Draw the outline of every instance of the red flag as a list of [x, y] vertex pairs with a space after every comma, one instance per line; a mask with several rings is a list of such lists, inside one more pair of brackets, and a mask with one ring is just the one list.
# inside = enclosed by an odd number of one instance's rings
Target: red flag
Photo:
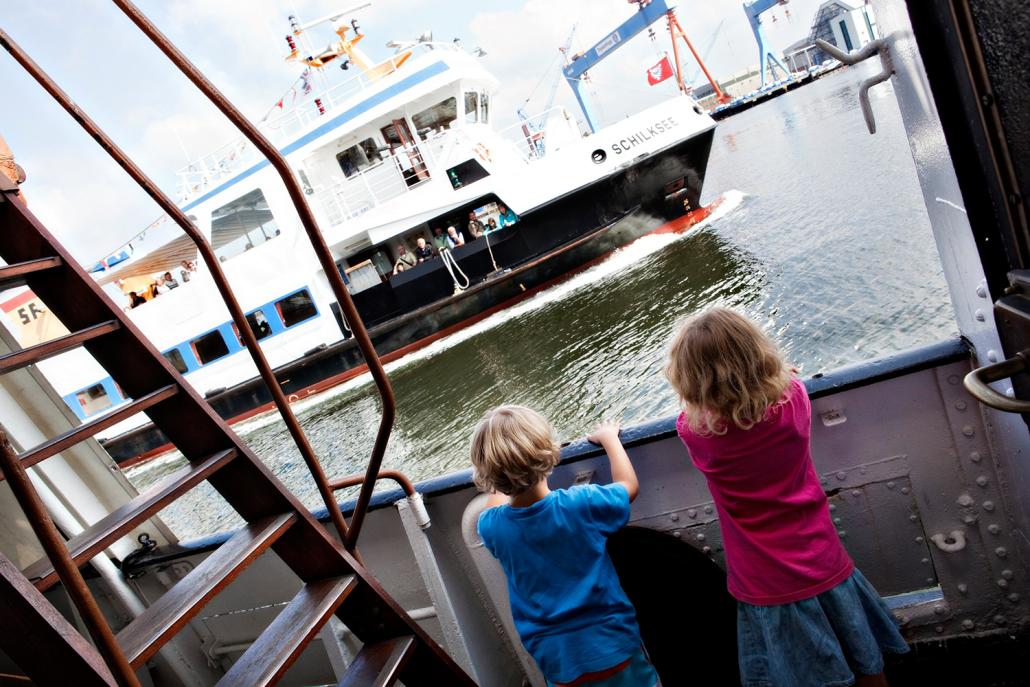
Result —
[[668, 56], [662, 58], [659, 62], [647, 70], [647, 75], [648, 83], [653, 86], [673, 76], [673, 68]]

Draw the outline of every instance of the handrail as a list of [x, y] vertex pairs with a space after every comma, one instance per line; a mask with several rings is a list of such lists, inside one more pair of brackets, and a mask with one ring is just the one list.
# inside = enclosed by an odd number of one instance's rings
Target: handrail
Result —
[[[396, 414], [396, 404], [390, 382], [365, 326], [338, 271], [336, 264], [303, 192], [286, 160], [278, 150], [156, 27], [130, 0], [112, 0], [179, 69], [266, 157], [271, 165], [279, 174], [292, 200], [318, 259], [346, 320], [349, 324], [381, 397], [383, 412], [366, 475], [354, 509], [349, 531], [344, 524], [344, 545], [349, 551], [354, 549], [371, 498], [375, 480], [383, 459]], [[320, 468], [309, 465], [324, 499], [331, 500], [331, 491]], [[344, 521], [333, 501], [329, 508], [339, 516], [338, 529]]]
[[[39, 496], [32, 487], [30, 479], [16, 452], [10, 443], [5, 432], [0, 428], [0, 468], [12, 492], [53, 566], [94, 641], [99, 652], [119, 685], [123, 687], [140, 687], [140, 683], [77, 566], [70, 556], [67, 546]], [[6, 38], [0, 30], [0, 39]]]
[[0, 28], [0, 43], [29, 74], [43, 87], [183, 230], [196, 245], [210, 273], [255, 364], [317, 484], [330, 516], [342, 540], [346, 541], [348, 528], [316, 455], [293, 412], [244, 314], [230, 287], [215, 253], [203, 235], [177, 206], [107, 135], [98, 125], [75, 104], [70, 97]]
[[[377, 480], [388, 479], [393, 480], [403, 489], [407, 496], [413, 496], [416, 492], [414, 486], [408, 477], [399, 471], [393, 470], [382, 470], [378, 473]], [[330, 489], [337, 490], [354, 486], [360, 484], [365, 480], [365, 476], [359, 473], [332, 480], [329, 483]]]

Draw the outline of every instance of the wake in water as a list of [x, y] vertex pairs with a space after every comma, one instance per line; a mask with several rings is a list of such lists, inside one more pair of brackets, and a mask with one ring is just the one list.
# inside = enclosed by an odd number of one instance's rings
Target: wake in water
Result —
[[[713, 201], [718, 205], [709, 216], [684, 232], [646, 235], [616, 250], [600, 263], [515, 305], [493, 314], [476, 323], [440, 339], [384, 366], [388, 373], [436, 356], [452, 347], [490, 330], [504, 323], [563, 299], [577, 291], [614, 275], [636, 269], [650, 256], [662, 250], [667, 246], [705, 229], [732, 213], [743, 204], [745, 193], [732, 189]], [[372, 382], [371, 377], [367, 372], [335, 387], [292, 403], [293, 410], [298, 413]], [[238, 433], [248, 433], [280, 421], [277, 410], [270, 410], [233, 426]]]

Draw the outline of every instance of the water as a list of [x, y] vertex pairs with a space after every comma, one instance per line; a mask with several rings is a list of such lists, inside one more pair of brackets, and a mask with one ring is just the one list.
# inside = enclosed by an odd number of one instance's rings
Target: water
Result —
[[[605, 416], [633, 424], [675, 413], [677, 402], [661, 375], [665, 345], [677, 320], [715, 302], [740, 307], [777, 336], [790, 359], [805, 375], [942, 339], [954, 331], [947, 292], [897, 106], [887, 85], [873, 90], [879, 133], [870, 137], [857, 107], [856, 88], [868, 71], [855, 69], [838, 73], [722, 122], [717, 130], [704, 191], [704, 203], [723, 195], [719, 212], [711, 220], [681, 236], [647, 236], [575, 278], [389, 366], [398, 402], [398, 418], [384, 465], [420, 480], [467, 468], [469, 435], [478, 417], [488, 408], [506, 401], [530, 405], [551, 418], [563, 440], [579, 437]], [[379, 418], [378, 399], [366, 376], [294, 406], [330, 477], [364, 470]], [[247, 442], [308, 506], [322, 505], [311, 478], [278, 416], [270, 413], [236, 426]], [[190, 538], [230, 528], [241, 522], [206, 482], [161, 514], [178, 535]], [[126, 472], [143, 489], [184, 463], [180, 456], [169, 456]]]

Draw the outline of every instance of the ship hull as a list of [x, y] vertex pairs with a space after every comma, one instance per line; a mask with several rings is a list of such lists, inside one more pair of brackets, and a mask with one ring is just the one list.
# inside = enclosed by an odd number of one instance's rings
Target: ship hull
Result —
[[[707, 213], [699, 203], [714, 130], [709, 130], [639, 161], [593, 184], [554, 199], [520, 217], [517, 223], [457, 249], [452, 254], [471, 286], [455, 294], [455, 282], [439, 257], [421, 264], [353, 297], [380, 355], [387, 363], [481, 320], [567, 278], [601, 260], [616, 249], [654, 231], [683, 231]], [[352, 338], [321, 347], [275, 370], [287, 397], [293, 402], [346, 381], [368, 370]], [[272, 399], [262, 380], [256, 378], [208, 394], [208, 401], [222, 417], [233, 423], [271, 408]], [[159, 430], [148, 424], [103, 441], [104, 448], [124, 467], [163, 453], [169, 446]]]

